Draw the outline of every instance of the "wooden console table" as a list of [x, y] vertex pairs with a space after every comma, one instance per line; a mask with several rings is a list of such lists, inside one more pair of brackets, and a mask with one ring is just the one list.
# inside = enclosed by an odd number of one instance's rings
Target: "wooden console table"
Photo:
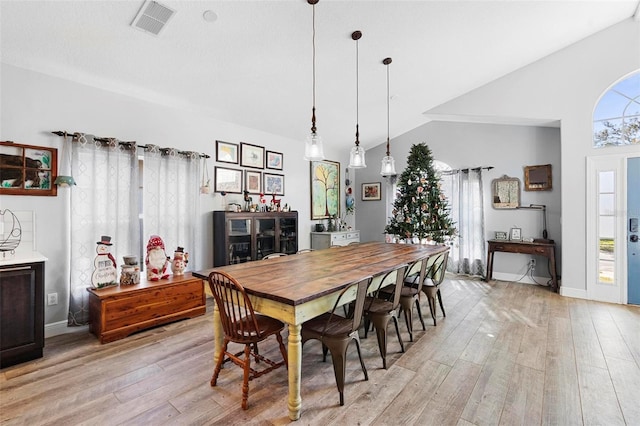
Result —
[[556, 272], [555, 249], [555, 245], [553, 241], [543, 242], [528, 242], [516, 241], [494, 240], [488, 240], [487, 273], [487, 281], [492, 281], [494, 253], [499, 252], [516, 253], [543, 256], [549, 259], [550, 265], [550, 270], [552, 282], [552, 289], [557, 292], [558, 290], [558, 284]]
[[177, 277], [171, 275], [166, 279], [155, 281], [146, 281], [143, 277], [140, 284], [128, 286], [117, 286], [98, 289], [88, 288], [89, 298], [90, 331], [98, 337], [101, 343], [111, 342], [125, 337], [137, 331], [182, 319], [195, 317], [205, 313], [206, 305], [203, 281], [199, 278], [193, 277], [190, 272]]

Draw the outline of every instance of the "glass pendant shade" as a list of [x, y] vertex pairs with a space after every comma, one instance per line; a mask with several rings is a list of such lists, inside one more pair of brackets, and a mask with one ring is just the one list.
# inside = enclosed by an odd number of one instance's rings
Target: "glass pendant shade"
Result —
[[395, 161], [393, 157], [389, 155], [388, 155], [384, 157], [383, 156], [381, 167], [381, 175], [384, 177], [392, 176], [397, 174], [395, 168]]
[[349, 168], [366, 168], [365, 155], [365, 151], [360, 145], [352, 147], [350, 153], [350, 157]]
[[305, 150], [304, 159], [308, 161], [320, 161], [325, 159], [324, 154], [322, 137], [315, 132], [311, 132], [307, 137], [305, 143]]

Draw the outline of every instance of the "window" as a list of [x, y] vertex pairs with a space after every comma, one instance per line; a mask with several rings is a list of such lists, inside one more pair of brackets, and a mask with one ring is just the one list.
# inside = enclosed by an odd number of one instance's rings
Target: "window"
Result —
[[593, 117], [593, 148], [599, 148], [613, 146], [640, 145], [640, 71], [617, 83], [602, 96], [595, 109]]
[[601, 284], [614, 284], [615, 248], [615, 171], [601, 171], [598, 175], [598, 282]]

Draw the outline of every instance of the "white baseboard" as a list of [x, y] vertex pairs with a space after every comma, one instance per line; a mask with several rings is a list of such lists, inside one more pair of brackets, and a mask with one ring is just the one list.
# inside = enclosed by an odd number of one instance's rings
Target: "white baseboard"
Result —
[[63, 334], [80, 332], [87, 333], [88, 331], [88, 325], [84, 326], [78, 326], [70, 327], [67, 325], [67, 321], [61, 321], [55, 323], [45, 324], [44, 330], [45, 338], [51, 337]]
[[559, 294], [563, 296], [582, 299], [588, 299], [587, 295], [587, 291], [584, 289], [579, 289], [561, 286]]

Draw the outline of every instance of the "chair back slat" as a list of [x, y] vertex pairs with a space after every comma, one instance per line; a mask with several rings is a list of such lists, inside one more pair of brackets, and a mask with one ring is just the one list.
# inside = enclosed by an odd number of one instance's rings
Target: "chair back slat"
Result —
[[355, 286], [356, 289], [356, 295], [353, 306], [351, 308], [348, 314], [348, 318], [353, 320], [352, 321], [351, 331], [357, 330], [360, 324], [363, 312], [365, 299], [368, 287], [373, 277], [369, 276], [344, 288], [340, 293], [334, 304], [329, 316], [324, 326], [322, 333], [324, 335], [328, 327], [331, 323], [337, 309], [344, 304], [343, 299], [346, 295], [352, 291]]
[[447, 262], [448, 260], [449, 251], [446, 251], [438, 256], [432, 265], [430, 272], [427, 276], [431, 280], [434, 285], [439, 285], [443, 280], [445, 276]]
[[425, 257], [425, 258], [415, 261], [407, 271], [407, 278], [412, 275], [417, 275], [416, 289], [418, 294], [421, 291], [427, 271], [427, 266], [429, 262], [430, 257]]
[[376, 287], [371, 292], [371, 296], [368, 301], [366, 309], [369, 310], [375, 299], [378, 298], [381, 290], [389, 285], [389, 281], [388, 279], [391, 274], [396, 273], [396, 280], [393, 289], [392, 305], [394, 309], [400, 304], [401, 288], [404, 282], [405, 275], [409, 269], [406, 264], [386, 273]]
[[216, 271], [209, 274], [209, 286], [213, 295], [219, 310], [221, 322], [225, 335], [229, 336], [232, 340], [240, 343], [255, 340], [256, 336], [261, 337], [260, 332], [252, 305], [243, 287], [234, 278], [222, 271]]

